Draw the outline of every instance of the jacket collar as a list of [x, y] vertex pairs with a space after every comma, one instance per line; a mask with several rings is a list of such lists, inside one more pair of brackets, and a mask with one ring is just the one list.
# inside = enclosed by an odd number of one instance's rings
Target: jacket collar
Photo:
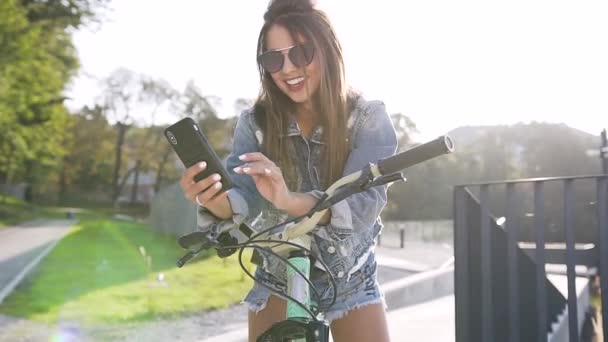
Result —
[[[293, 115], [289, 115], [289, 121], [287, 129], [287, 133], [282, 136], [301, 136], [302, 132], [297, 122], [297, 121]], [[325, 144], [325, 139], [323, 135], [323, 127], [317, 124], [313, 129], [310, 140], [318, 144]]]

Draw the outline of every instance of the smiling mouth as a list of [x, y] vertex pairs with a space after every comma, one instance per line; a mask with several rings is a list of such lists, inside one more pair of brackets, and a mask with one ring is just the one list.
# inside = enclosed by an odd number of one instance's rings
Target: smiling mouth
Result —
[[298, 77], [296, 78], [290, 79], [285, 81], [286, 84], [288, 89], [292, 92], [297, 92], [303, 89], [304, 87], [305, 82], [305, 77]]

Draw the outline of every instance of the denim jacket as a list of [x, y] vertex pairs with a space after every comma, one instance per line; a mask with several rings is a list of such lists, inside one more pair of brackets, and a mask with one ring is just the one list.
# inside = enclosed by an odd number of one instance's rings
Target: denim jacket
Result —
[[[332, 206], [330, 222], [326, 225], [317, 225], [313, 231], [311, 249], [315, 257], [323, 260], [335, 277], [349, 279], [351, 274], [357, 271], [373, 251], [376, 239], [383, 226], [379, 216], [387, 201], [386, 186], [377, 186], [352, 196]], [[251, 109], [243, 111], [237, 122], [233, 139], [233, 148], [225, 163], [234, 185], [227, 195], [234, 213], [232, 219], [219, 221], [204, 208], [199, 207], [197, 218], [198, 229], [205, 231], [215, 223], [224, 226], [220, 231], [228, 231], [226, 225], [236, 227], [244, 221], [258, 231], [282, 222], [288, 218], [287, 214], [277, 209], [260, 195], [250, 175], [235, 174], [233, 168], [244, 163], [237, 158], [243, 153], [260, 151], [264, 137]], [[359, 170], [369, 163], [375, 163], [380, 159], [393, 155], [398, 147], [395, 129], [383, 103], [379, 101], [367, 101], [360, 97], [357, 101], [347, 123], [349, 134], [350, 152], [343, 171], [344, 176]], [[309, 139], [304, 137], [294, 117], [292, 118], [284, 138], [290, 139], [290, 155], [294, 156], [298, 178], [298, 192], [307, 192], [319, 199], [322, 194], [319, 163], [325, 143], [321, 126], [315, 127]], [[285, 265], [279, 260], [270, 256], [264, 256], [264, 270], [284, 281]]]

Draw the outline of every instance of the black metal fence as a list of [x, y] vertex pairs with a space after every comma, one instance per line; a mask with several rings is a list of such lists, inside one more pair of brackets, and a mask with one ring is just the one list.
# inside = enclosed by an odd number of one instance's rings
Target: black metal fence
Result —
[[[608, 176], [589, 176], [528, 179], [509, 181], [470, 184], [457, 186], [454, 191], [454, 226], [456, 333], [456, 342], [495, 341], [546, 341], [554, 321], [567, 307], [570, 342], [579, 341], [578, 311], [575, 278], [575, 265], [585, 265], [597, 268], [602, 296], [601, 305], [603, 333], [608, 335]], [[563, 228], [563, 239], [565, 243], [563, 250], [546, 248], [547, 218], [544, 188], [553, 183], [562, 184], [563, 193], [560, 222]], [[566, 263], [568, 295], [566, 299], [546, 278], [545, 263]], [[594, 240], [588, 243], [592, 248], [576, 248], [575, 218], [577, 214], [593, 216], [593, 220], [583, 220], [594, 224], [586, 229], [595, 229]], [[583, 182], [592, 182], [595, 187], [592, 215], [588, 210], [580, 214], [576, 209], [576, 186]], [[523, 194], [530, 195], [533, 209], [524, 215], [532, 220], [529, 229], [533, 231], [533, 248], [520, 248], [524, 199]], [[497, 188], [504, 189], [504, 216], [499, 221], [491, 212], [494, 206], [490, 199], [490, 192]]]

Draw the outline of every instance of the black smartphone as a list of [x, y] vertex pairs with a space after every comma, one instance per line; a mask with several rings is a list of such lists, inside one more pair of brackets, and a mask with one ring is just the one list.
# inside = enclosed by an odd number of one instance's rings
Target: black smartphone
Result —
[[202, 161], [207, 162], [207, 167], [193, 178], [197, 182], [215, 173], [221, 174], [222, 191], [226, 191], [232, 188], [233, 185], [229, 175], [215, 151], [200, 128], [192, 118], [186, 117], [165, 129], [164, 134], [172, 147], [186, 168], [188, 168]]

